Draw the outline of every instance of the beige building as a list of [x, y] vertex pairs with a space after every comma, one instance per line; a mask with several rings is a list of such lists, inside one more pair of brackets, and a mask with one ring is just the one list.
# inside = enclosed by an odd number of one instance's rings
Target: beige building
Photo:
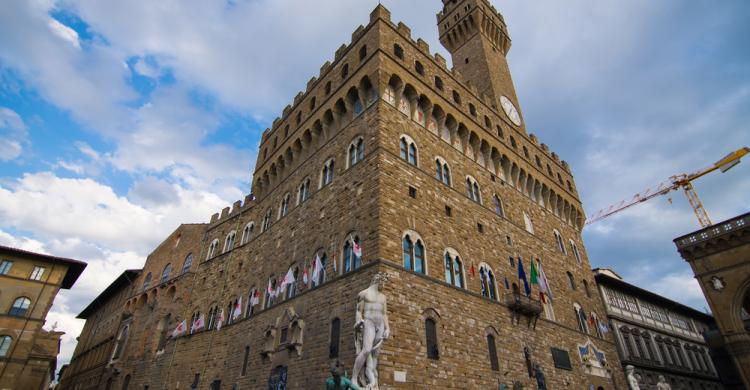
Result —
[[[349, 43], [343, 45], [263, 134], [253, 177], [252, 194], [214, 215], [206, 225], [182, 225], [150, 255], [118, 314], [95, 308], [91, 314], [119, 318], [109, 359], [101, 380], [63, 379], [64, 389], [157, 389], [170, 388], [313, 389], [323, 387], [332, 361], [340, 360], [350, 373], [355, 357], [354, 331], [357, 296], [378, 272], [390, 276], [384, 289], [392, 336], [383, 343], [378, 363], [380, 389], [490, 389], [517, 384], [530, 388], [624, 389], [624, 379], [612, 334], [599, 334], [588, 325], [586, 313], [604, 313], [581, 237], [584, 216], [570, 167], [526, 129], [507, 63], [510, 38], [503, 16], [486, 0], [445, 0], [437, 16], [441, 41], [452, 55], [452, 69], [404, 24], [392, 22], [390, 12], [380, 5], [370, 14], [369, 24], [356, 28]], [[522, 266], [530, 277], [532, 268], [545, 271], [552, 294], [541, 300], [539, 285], [532, 285], [528, 297], [518, 272]], [[273, 295], [286, 273], [295, 282]], [[170, 338], [172, 332], [183, 320], [189, 330]], [[318, 258], [322, 271], [313, 278], [312, 269]], [[94, 326], [87, 324], [81, 341]], [[87, 349], [79, 348], [75, 362]]]
[[62, 332], [44, 330], [45, 318], [60, 288], [67, 289], [71, 288], [86, 266], [84, 262], [35, 253], [0, 245], [0, 389], [46, 389], [54, 377]]
[[606, 309], [607, 320], [618, 346], [618, 350], [623, 367], [631, 364], [640, 378], [641, 389], [656, 389], [661, 375], [674, 389], [724, 389], [719, 379], [718, 372], [711, 358], [709, 348], [705, 343], [704, 335], [714, 321], [713, 317], [649, 291], [626, 282], [616, 273], [609, 269], [594, 269], [595, 278]]
[[721, 335], [713, 340], [720, 347], [724, 348], [735, 364], [746, 389], [750, 387], [750, 319], [748, 315], [750, 311], [750, 212], [675, 239], [674, 241], [682, 257], [690, 264], [714, 315]]

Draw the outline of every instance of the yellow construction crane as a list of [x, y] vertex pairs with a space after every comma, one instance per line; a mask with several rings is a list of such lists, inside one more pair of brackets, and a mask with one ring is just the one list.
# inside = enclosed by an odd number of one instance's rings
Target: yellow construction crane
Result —
[[599, 211], [587, 219], [586, 225], [594, 223], [635, 205], [646, 201], [658, 196], [664, 195], [674, 190], [683, 189], [692, 208], [701, 226], [706, 227], [713, 225], [697, 193], [692, 185], [693, 181], [719, 169], [723, 173], [740, 163], [741, 158], [750, 152], [750, 148], [743, 147], [723, 158], [710, 166], [692, 174], [680, 174], [670, 177], [670, 179], [660, 184], [654, 189], [649, 189], [644, 192], [634, 195], [629, 201], [624, 200]]

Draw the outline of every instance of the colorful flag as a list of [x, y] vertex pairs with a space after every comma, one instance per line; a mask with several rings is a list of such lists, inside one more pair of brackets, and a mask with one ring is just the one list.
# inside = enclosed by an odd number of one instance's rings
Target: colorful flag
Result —
[[269, 296], [273, 297], [274, 291], [274, 290], [272, 286], [272, 279], [269, 279], [268, 283], [267, 292]]
[[255, 290], [255, 292], [251, 298], [250, 302], [251, 306], [254, 306], [259, 304], [260, 302], [260, 294], [259, 290]]
[[597, 322], [593, 314], [590, 314], [589, 317], [589, 321], [588, 321], [590, 326], [592, 327], [596, 327], [596, 324]]
[[315, 284], [319, 283], [319, 278], [322, 271], [323, 267], [321, 260], [318, 254], [316, 254], [316, 257], [314, 262], [312, 266], [312, 279]]
[[303, 281], [304, 285], [307, 285], [309, 281], [308, 277], [308, 273], [307, 264], [305, 261], [305, 263], [303, 266]]
[[525, 293], [527, 297], [531, 295], [531, 291], [530, 287], [528, 283], [527, 277], [523, 267], [522, 259], [519, 256], [518, 261], [518, 276], [519, 280], [523, 285]]
[[509, 283], [507, 277], [505, 277], [504, 280], [504, 284], [506, 289], [509, 289], [510, 288]]
[[357, 242], [352, 238], [353, 248], [353, 252], [356, 257], [361, 259], [362, 255], [362, 250], [360, 244]]
[[225, 315], [223, 307], [216, 321], [216, 323], [215, 327], [217, 331], [220, 330], [225, 320]]
[[605, 334], [609, 332], [609, 328], [607, 324], [604, 322], [599, 322], [599, 328], [602, 334]]
[[240, 296], [235, 304], [234, 309], [232, 315], [232, 321], [234, 321], [242, 315], [242, 300], [241, 296]]
[[539, 287], [540, 293], [542, 293], [546, 299], [548, 298], [551, 302], [554, 298], [545, 273], [541, 262], [539, 262]]
[[195, 320], [192, 325], [191, 328], [191, 333], [204, 328], [205, 326], [205, 318], [203, 313], [201, 313]]
[[530, 279], [531, 285], [538, 285], [538, 273], [535, 264], [534, 260], [530, 260], [531, 264], [530, 275]]
[[285, 290], [287, 286], [292, 284], [295, 282], [295, 278], [291, 268], [290, 268], [284, 277], [281, 281], [280, 286], [280, 290], [283, 291]]
[[474, 276], [475, 278], [476, 274], [475, 267], [473, 261], [470, 268], [470, 272], [473, 278]]
[[176, 338], [185, 334], [187, 330], [187, 325], [186, 320], [181, 321], [172, 333], [172, 338]]
[[333, 268], [334, 274], [337, 273], [337, 263], [336, 256], [334, 253], [333, 260]]

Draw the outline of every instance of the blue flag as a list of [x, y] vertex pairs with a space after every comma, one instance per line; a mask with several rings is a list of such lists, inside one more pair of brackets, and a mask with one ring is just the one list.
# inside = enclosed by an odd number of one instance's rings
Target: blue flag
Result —
[[519, 256], [518, 261], [518, 273], [519, 281], [523, 283], [525, 293], [527, 297], [531, 295], [531, 291], [523, 265], [522, 259]]
[[505, 277], [504, 280], [504, 284], [506, 289], [509, 289], [510, 288], [509, 283], [507, 277]]

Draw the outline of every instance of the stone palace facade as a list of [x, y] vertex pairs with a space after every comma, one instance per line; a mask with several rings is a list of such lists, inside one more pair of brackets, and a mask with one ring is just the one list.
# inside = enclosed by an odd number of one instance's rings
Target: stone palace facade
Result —
[[[74, 356], [61, 381], [63, 389], [266, 389], [316, 389], [324, 386], [332, 362], [338, 360], [350, 374], [355, 360], [355, 316], [358, 293], [368, 287], [375, 273], [388, 275], [382, 292], [386, 297], [391, 336], [381, 344], [377, 373], [381, 389], [495, 389], [520, 383], [526, 388], [624, 389], [625, 384], [612, 333], [597, 332], [606, 316], [582, 242], [583, 210], [569, 165], [526, 130], [506, 59], [511, 43], [505, 20], [487, 0], [445, 0], [437, 16], [441, 42], [452, 55], [452, 69], [403, 23], [392, 23], [389, 10], [376, 6], [367, 25], [356, 28], [349, 44], [343, 45], [262, 136], [251, 194], [213, 216], [208, 224], [182, 225], [149, 256], [142, 270], [127, 271], [80, 315], [87, 320]], [[552, 297], [540, 298], [539, 284], [531, 284], [528, 297], [518, 271], [522, 266], [529, 278], [544, 270]], [[274, 295], [285, 274], [295, 281]], [[188, 325], [185, 334], [171, 335], [182, 321]]]

